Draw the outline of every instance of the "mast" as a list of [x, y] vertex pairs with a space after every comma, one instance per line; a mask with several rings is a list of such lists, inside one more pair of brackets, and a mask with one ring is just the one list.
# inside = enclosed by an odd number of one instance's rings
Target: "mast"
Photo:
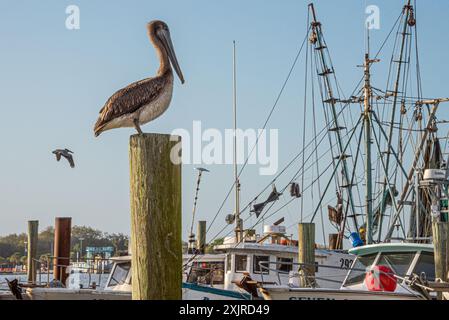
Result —
[[366, 224], [366, 244], [373, 244], [373, 220], [372, 197], [372, 178], [371, 155], [371, 111], [372, 113], [370, 102], [371, 95], [370, 72], [370, 64], [379, 60], [370, 60], [369, 53], [365, 53], [364, 72], [365, 81], [364, 88], [364, 113], [363, 111], [365, 134], [365, 150], [366, 154], [365, 161], [365, 173], [366, 187], [365, 202]]
[[237, 110], [236, 87], [236, 43], [234, 39], [233, 44], [233, 111], [234, 131], [233, 152], [234, 160], [233, 158], [234, 166], [235, 204], [235, 230], [234, 228], [237, 243], [243, 239], [243, 224], [240, 218], [240, 185], [238, 173], [237, 160]]
[[[315, 50], [319, 51], [319, 54], [323, 69], [319, 76], [323, 76], [325, 86], [327, 90], [328, 99], [322, 102], [330, 105], [333, 121], [335, 127], [328, 130], [333, 132], [334, 130], [340, 155], [337, 157], [342, 159], [343, 176], [345, 180], [349, 203], [351, 209], [354, 226], [357, 231], [358, 229], [357, 215], [355, 209], [352, 191], [351, 179], [349, 179], [349, 173], [346, 158], [348, 157], [344, 153], [344, 147], [340, 132], [344, 128], [339, 125], [337, 112], [336, 109], [336, 104], [338, 101], [334, 96], [330, 80], [329, 75], [333, 73], [333, 68], [329, 70], [324, 53], [326, 47], [323, 41], [322, 36], [321, 23], [317, 19], [313, 3], [309, 3], [309, 7], [311, 11], [313, 20], [312, 25], [312, 31], [315, 32], [316, 38]], [[345, 226], [342, 226], [343, 231]]]
[[188, 246], [189, 253], [194, 253], [195, 235], [193, 232], [193, 230], [195, 219], [196, 212], [197, 208], [197, 204], [200, 187], [201, 179], [203, 172], [209, 172], [209, 170], [202, 168], [196, 168], [194, 169], [198, 171], [198, 175], [197, 177], [195, 194], [193, 207], [192, 212], [192, 218], [189, 237], [189, 248]]
[[[398, 99], [401, 74], [402, 68], [402, 64], [407, 63], [403, 61], [403, 57], [404, 53], [406, 38], [409, 34], [407, 32], [407, 28], [409, 24], [409, 18], [412, 6], [411, 5], [411, 0], [407, 0], [407, 5], [404, 6], [405, 16], [403, 28], [402, 33], [400, 53], [399, 58], [396, 62], [397, 62], [397, 70], [395, 82], [393, 92], [393, 101], [389, 126], [387, 145], [385, 171], [386, 171], [385, 175], [387, 176], [389, 172], [390, 156], [391, 153], [388, 147], [392, 144], [394, 124]], [[383, 214], [380, 214], [379, 220], [378, 241], [380, 241], [382, 232], [382, 228]], [[386, 189], [387, 177], [385, 177], [383, 187], [382, 194], [384, 194]], [[382, 199], [381, 208], [385, 205]]]

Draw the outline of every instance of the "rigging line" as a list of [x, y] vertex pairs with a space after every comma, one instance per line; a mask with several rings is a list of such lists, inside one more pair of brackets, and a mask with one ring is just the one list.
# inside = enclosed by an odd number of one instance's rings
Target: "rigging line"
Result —
[[[416, 65], [416, 69], [417, 75], [416, 73], [417, 78], [418, 90], [418, 96], [419, 98], [422, 94], [422, 85], [421, 76], [419, 59], [418, 40], [418, 30], [417, 25], [416, 23], [414, 27], [415, 31], [415, 45]], [[417, 10], [416, 5], [416, 0], [414, 2], [414, 9], [415, 21], [417, 18], [417, 13], [416, 15]]]
[[[271, 209], [275, 204], [276, 203], [272, 203], [270, 206], [262, 216], [258, 219], [253, 228], [255, 227], [266, 219], [267, 219], [271, 217], [285, 207], [286, 206], [283, 206], [278, 210], [271, 214], [267, 217], [266, 216]], [[310, 184], [303, 190], [303, 193], [309, 189], [316, 181], [320, 179], [322, 175], [324, 175], [327, 171], [332, 165], [333, 164], [329, 164], [327, 168], [323, 171], [319, 177], [318, 177]], [[228, 225], [223, 228], [220, 231], [214, 238], [214, 239], [220, 235], [229, 225]], [[287, 189], [291, 182], [289, 182], [281, 191], [281, 193], [284, 193], [286, 189]], [[297, 199], [293, 198], [285, 205], [288, 205], [293, 201]], [[247, 222], [247, 220], [252, 216], [245, 218], [244, 222]], [[229, 233], [224, 236], [227, 236], [233, 232], [231, 230]], [[293, 181], [294, 179], [290, 180]]]
[[[301, 53], [304, 46], [307, 40], [310, 27], [308, 27], [307, 30], [306, 35], [302, 44], [294, 60], [292, 67], [291, 67], [286, 79], [283, 84], [280, 91], [270, 112], [269, 115], [264, 124], [263, 129], [258, 135], [255, 143], [247, 157], [239, 172], [238, 177], [239, 179], [241, 175], [249, 160], [249, 159], [258, 143], [263, 130], [265, 129], [281, 97], [286, 85], [290, 78], [292, 73]], [[219, 208], [207, 230], [206, 233], [210, 230], [224, 206], [226, 202], [231, 194], [236, 184], [236, 181], [234, 181], [225, 198]]]
[[[321, 99], [322, 109], [325, 111], [323, 112], [326, 123], [330, 123], [328, 112], [329, 112], [325, 106], [323, 101], [326, 100], [325, 93], [322, 92], [324, 92], [323, 85], [320, 80], [319, 82], [317, 79]], [[332, 160], [333, 165], [335, 166], [335, 159], [332, 141], [331, 135], [329, 131], [327, 131], [327, 135], [329, 143], [331, 147], [330, 149]], [[316, 53], [314, 57], [315, 59], [315, 68], [317, 75], [319, 72], [318, 66], [317, 59], [318, 61], [318, 56]], [[335, 177], [335, 184], [339, 186], [339, 182], [337, 177]]]
[[[401, 12], [395, 23], [390, 31], [389, 36], [387, 37], [389, 37], [397, 25], [397, 28], [396, 35], [391, 56], [389, 66], [388, 76], [386, 86], [385, 96], [386, 96], [389, 88], [392, 75], [392, 70], [394, 62], [394, 59], [398, 42], [399, 40], [399, 31], [404, 19], [403, 11], [401, 11]], [[387, 96], [384, 101], [382, 112], [380, 115], [383, 120], [385, 117], [385, 113], [387, 100]], [[382, 47], [386, 44], [387, 40], [387, 38], [382, 46]], [[383, 147], [385, 147], [386, 141], [383, 145]]]
[[[400, 83], [403, 59], [404, 49], [405, 44], [407, 39], [408, 19], [410, 15], [410, 8], [404, 6], [403, 15], [405, 15], [402, 35], [401, 40], [401, 44], [398, 62], [397, 71], [396, 77], [393, 90], [393, 103], [390, 118], [390, 123], [393, 125], [396, 114], [396, 112], [398, 93]], [[390, 127], [388, 133], [387, 145], [391, 145], [393, 137], [393, 129], [394, 128]], [[385, 166], [386, 164], [386, 176], [388, 176], [389, 167], [390, 159], [390, 152], [387, 152]], [[385, 192], [385, 185], [384, 186], [381, 192]], [[410, 4], [410, 0], [408, 0], [408, 4]], [[385, 177], [384, 182], [385, 183], [385, 179], [388, 177]]]
[[[321, 175], [320, 174], [319, 166], [318, 147], [316, 139], [316, 134], [317, 128], [316, 121], [315, 98], [315, 93], [314, 80], [312, 75], [313, 65], [313, 59], [311, 59], [310, 62], [311, 66], [310, 67], [311, 89], [312, 97], [312, 106], [313, 128], [313, 136], [315, 156], [316, 170], [317, 176]], [[320, 210], [321, 218], [322, 232], [323, 234], [324, 244], [326, 247], [326, 242], [324, 222], [324, 217], [322, 207]], [[318, 181], [318, 195], [321, 195], [321, 186], [319, 178]], [[310, 50], [313, 50], [312, 46], [310, 46]], [[313, 191], [312, 194], [313, 196]]]
[[[266, 127], [273, 113], [276, 108], [284, 90], [290, 78], [296, 64], [304, 46], [308, 38], [308, 33], [310, 29], [310, 26], [307, 31], [306, 35], [300, 48], [298, 53], [295, 58], [292, 66], [288, 74], [286, 79], [283, 84], [279, 93], [272, 108], [271, 109], [269, 114], [263, 126], [262, 130], [264, 130]], [[241, 169], [239, 175], [243, 172], [244, 169], [247, 164], [250, 157], [254, 151], [255, 148], [258, 144], [258, 142], [262, 133], [259, 133], [259, 134], [256, 140]]]
[[[351, 141], [353, 136], [356, 131], [357, 128], [361, 121], [362, 117], [362, 114], [359, 121], [354, 128], [352, 133], [351, 134], [345, 147], [342, 151], [342, 155], [345, 153], [348, 146]], [[338, 166], [342, 160], [342, 157], [340, 157], [337, 163], [337, 166], [335, 167], [333, 172], [332, 175], [335, 175], [336, 170], [338, 167]], [[330, 182], [329, 182], [326, 187], [324, 191], [324, 194], [320, 196], [322, 197], [320, 201], [321, 202], [328, 189], [330, 185]], [[314, 214], [311, 220], [313, 222], [314, 219], [318, 209], [317, 207], [317, 210], [315, 210]], [[353, 212], [354, 215], [357, 213]], [[322, 203], [318, 204], [321, 205], [321, 204]]]
[[[207, 233], [209, 232], [213, 224], [224, 206], [224, 205], [232, 192], [235, 184], [235, 180], [234, 183], [231, 187], [226, 197], [222, 203], [212, 222], [209, 226], [206, 232]], [[263, 191], [254, 199], [256, 199], [278, 178], [301, 154], [300, 151], [294, 158], [282, 171]], [[226, 224], [221, 230], [213, 239], [209, 241], [208, 245], [213, 241], [225, 230], [230, 226]], [[358, 89], [364, 78], [362, 77], [351, 94], [354, 95], [359, 89]], [[319, 135], [326, 131], [331, 124], [331, 123], [327, 122], [326, 126], [320, 131]], [[338, 116], [351, 104], [347, 102], [339, 112]], [[242, 211], [244, 211], [252, 204], [254, 200], [252, 200]], [[190, 261], [189, 262], [195, 259], [195, 255]], [[378, 52], [380, 54], [380, 48]], [[310, 141], [309, 145], [312, 143]], [[322, 139], [319, 144], [320, 145]]]
[[[387, 37], [377, 52], [375, 56], [376, 58], [379, 55], [382, 50], [384, 46], [391, 34], [394, 29], [394, 25], [392, 29], [389, 33]], [[358, 87], [362, 82], [363, 81], [363, 77], [362, 77], [359, 82], [356, 88], [353, 93], [354, 94]], [[396, 25], [399, 20], [399, 18], [403, 15], [401, 14], [397, 20], [395, 24]], [[256, 144], [257, 146], [257, 143]]]
[[[337, 77], [336, 72], [334, 72], [334, 80], [336, 84], [337, 92], [338, 94], [343, 96], [346, 101], [343, 90], [342, 90]], [[361, 202], [361, 198], [360, 194], [361, 194], [359, 185], [356, 185], [355, 187], [357, 195], [359, 202]], [[352, 126], [354, 126], [354, 122], [353, 113], [349, 111], [349, 116], [351, 123]], [[343, 114], [343, 125], [347, 128], [347, 124], [346, 119]], [[353, 167], [355, 167], [354, 162], [355, 162], [354, 158], [350, 158], [350, 160], [348, 160], [352, 162]], [[350, 154], [352, 154], [353, 150], [352, 151], [352, 147], [350, 144], [349, 149]], [[330, 56], [329, 59], [331, 60]], [[331, 64], [332, 66], [332, 61]]]
[[[398, 210], [398, 208], [395, 199], [394, 193], [392, 189], [392, 185], [389, 178], [386, 170], [386, 166], [382, 158], [381, 157], [381, 161], [382, 167], [385, 173], [386, 181], [388, 188], [385, 188], [389, 191], [393, 206], [395, 210], [395, 214]], [[380, 210], [380, 221], [378, 227], [378, 242], [380, 242], [382, 227], [382, 223], [383, 207], [387, 205], [383, 203], [383, 198], [384, 190], [382, 193], [382, 200]], [[374, 139], [379, 152], [381, 152], [379, 141], [375, 130], [373, 130]], [[374, 122], [371, 116], [370, 119], [372, 126], [374, 126]]]
[[[278, 173], [276, 177], [270, 181], [270, 183], [252, 200], [247, 204], [241, 212], [244, 212], [260, 195], [264, 192], [283, 174], [302, 154], [306, 150], [311, 146], [312, 146], [313, 141], [310, 141], [304, 150], [301, 151], [297, 154], [295, 156], [283, 169], [280, 173]], [[318, 135], [319, 136], [326, 132], [331, 124], [332, 123], [327, 123], [323, 129], [322, 129]], [[328, 151], [333, 149], [331, 148], [337, 144], [331, 145], [327, 151], [320, 157], [324, 157]], [[343, 112], [350, 104], [348, 102], [344, 107], [339, 113], [339, 114]], [[326, 136], [325, 134], [321, 139], [318, 144], [318, 146], [320, 146]], [[297, 171], [294, 178], [289, 182], [291, 183], [297, 178], [299, 171]], [[311, 156], [310, 155], [306, 160], [307, 163]], [[312, 167], [310, 166], [305, 170], [307, 171]], [[345, 137], [349, 134], [347, 134], [343, 137]]]
[[[365, 125], [364, 121], [362, 121], [362, 125], [358, 141], [358, 144], [356, 154], [356, 158], [354, 166], [355, 169], [357, 166], [358, 161], [361, 148], [364, 129], [364, 125]], [[340, 227], [343, 233], [346, 227], [347, 215], [347, 211], [342, 222], [342, 224]], [[350, 184], [353, 184], [354, 182], [356, 170], [353, 170], [353, 174], [351, 178]], [[358, 202], [361, 203], [362, 203], [362, 201]]]
[[[302, 148], [304, 149], [306, 143], [305, 138], [306, 140], [306, 126], [307, 104], [307, 88], [308, 80], [307, 82], [308, 76], [308, 67], [309, 51], [306, 47], [305, 69], [304, 82], [304, 108], [303, 119]], [[302, 169], [301, 187], [301, 191], [304, 187], [304, 162], [305, 152], [303, 152], [302, 157], [302, 165], [303, 171]], [[304, 199], [302, 196], [301, 201], [300, 208], [301, 212], [300, 213], [301, 220], [302, 222]], [[309, 26], [310, 24], [310, 11], [308, 11], [308, 18], [307, 22]]]

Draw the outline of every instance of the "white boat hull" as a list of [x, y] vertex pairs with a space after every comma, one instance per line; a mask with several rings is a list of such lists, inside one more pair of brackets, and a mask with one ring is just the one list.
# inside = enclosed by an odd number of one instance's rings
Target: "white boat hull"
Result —
[[259, 289], [261, 294], [265, 300], [291, 300], [295, 301], [314, 300], [421, 300], [420, 297], [410, 294], [399, 293], [381, 292], [377, 292], [357, 290], [324, 289], [318, 288], [317, 289], [311, 288], [290, 288], [286, 286], [271, 286]]

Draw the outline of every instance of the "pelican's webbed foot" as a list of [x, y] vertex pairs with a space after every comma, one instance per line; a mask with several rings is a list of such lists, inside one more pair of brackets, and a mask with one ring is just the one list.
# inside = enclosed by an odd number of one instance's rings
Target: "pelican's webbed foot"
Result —
[[138, 133], [138, 134], [142, 135], [143, 133], [138, 122], [138, 119], [133, 119], [134, 126]]

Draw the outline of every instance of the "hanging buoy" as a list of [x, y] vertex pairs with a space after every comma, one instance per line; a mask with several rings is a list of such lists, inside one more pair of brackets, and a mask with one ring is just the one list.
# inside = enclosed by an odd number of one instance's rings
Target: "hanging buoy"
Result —
[[390, 267], [382, 265], [376, 265], [371, 270], [366, 273], [365, 280], [365, 284], [369, 291], [382, 292], [395, 292], [397, 285], [397, 280], [394, 275], [394, 271]]
[[291, 196], [296, 198], [300, 198], [301, 196], [300, 188], [298, 183], [291, 183], [290, 188], [290, 194]]

